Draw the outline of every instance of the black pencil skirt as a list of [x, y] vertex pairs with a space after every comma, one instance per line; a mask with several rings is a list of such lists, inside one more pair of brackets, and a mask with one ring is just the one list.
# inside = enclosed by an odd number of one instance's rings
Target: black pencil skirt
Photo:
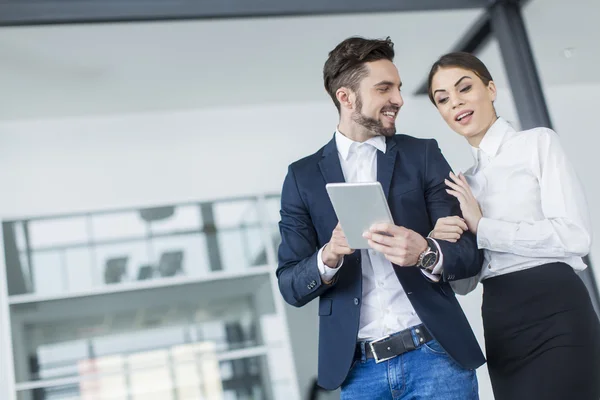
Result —
[[483, 280], [484, 291], [482, 311], [488, 367], [494, 393], [495, 400], [600, 400], [600, 323], [594, 310], [586, 287], [570, 266], [563, 263], [552, 263], [521, 271]]

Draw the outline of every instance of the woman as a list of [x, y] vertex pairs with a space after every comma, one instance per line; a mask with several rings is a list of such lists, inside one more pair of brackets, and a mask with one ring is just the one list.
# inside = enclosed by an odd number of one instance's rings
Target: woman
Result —
[[600, 324], [592, 306], [587, 290], [575, 272], [586, 268], [581, 258], [589, 252], [591, 239], [588, 213], [582, 190], [575, 173], [565, 156], [555, 132], [544, 127], [518, 132], [504, 119], [497, 117], [493, 103], [496, 97], [496, 88], [489, 72], [481, 61], [469, 53], [451, 53], [441, 57], [432, 67], [429, 77], [429, 97], [451, 129], [466, 138], [472, 148], [475, 164], [463, 175], [450, 174], [447, 191], [459, 200], [463, 217], [450, 217], [439, 220], [431, 236], [437, 239], [456, 241], [467, 228], [477, 236], [478, 247], [484, 251], [485, 261], [478, 279], [482, 281], [484, 289], [482, 311], [488, 367], [496, 400], [546, 400], [557, 399], [598, 400], [600, 396]]

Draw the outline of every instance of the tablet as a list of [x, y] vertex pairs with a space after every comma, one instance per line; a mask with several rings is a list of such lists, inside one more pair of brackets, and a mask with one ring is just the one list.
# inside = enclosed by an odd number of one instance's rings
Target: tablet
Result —
[[362, 234], [370, 228], [373, 224], [382, 222], [393, 223], [393, 221], [383, 189], [379, 182], [366, 182], [362, 183], [330, 183], [325, 186], [338, 219], [346, 237], [349, 245], [353, 249], [365, 249], [369, 248], [367, 239], [363, 238]]

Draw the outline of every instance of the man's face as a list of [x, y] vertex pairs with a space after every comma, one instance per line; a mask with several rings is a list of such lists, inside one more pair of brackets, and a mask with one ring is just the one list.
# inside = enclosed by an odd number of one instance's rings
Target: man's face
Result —
[[355, 94], [355, 106], [352, 112], [352, 120], [366, 129], [374, 136], [393, 136], [396, 132], [395, 122], [398, 113], [403, 104], [403, 100], [400, 92], [401, 82], [397, 69], [393, 63], [387, 60], [380, 60], [372, 62], [366, 64], [368, 71], [367, 76], [360, 82], [358, 90]]

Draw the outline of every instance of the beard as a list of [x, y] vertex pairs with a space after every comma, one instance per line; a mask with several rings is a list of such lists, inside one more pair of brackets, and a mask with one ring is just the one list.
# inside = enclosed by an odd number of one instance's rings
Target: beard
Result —
[[[374, 134], [374, 136], [379, 136], [390, 137], [396, 135], [396, 128], [395, 124], [390, 127], [385, 127], [382, 121], [372, 118], [365, 116], [362, 112], [362, 101], [360, 96], [357, 96], [356, 103], [356, 108], [352, 115], [352, 120], [363, 127], [370, 132]], [[398, 112], [400, 108], [391, 106], [383, 109], [382, 112], [387, 111], [391, 111]]]

